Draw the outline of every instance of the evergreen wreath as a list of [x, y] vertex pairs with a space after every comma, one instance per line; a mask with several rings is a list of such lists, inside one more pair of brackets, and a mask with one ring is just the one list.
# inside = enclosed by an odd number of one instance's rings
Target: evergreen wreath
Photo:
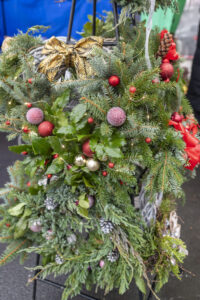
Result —
[[180, 226], [177, 221], [175, 199], [183, 196], [182, 185], [188, 172], [186, 168], [185, 145], [181, 134], [168, 124], [173, 113], [185, 115], [193, 113], [182, 91], [181, 79], [177, 84], [178, 62], [173, 63], [174, 73], [170, 80], [162, 80], [160, 73], [160, 59], [155, 58], [159, 45], [158, 33], [154, 30], [151, 35], [150, 46], [152, 69], [148, 71], [144, 55], [144, 46], [145, 32], [141, 24], [133, 32], [132, 39], [125, 40], [109, 52], [98, 48], [94, 49], [90, 63], [94, 72], [93, 76], [84, 80], [77, 80], [74, 70], [70, 69], [72, 79], [50, 83], [46, 77], [37, 71], [35, 58], [30, 54], [30, 49], [41, 46], [43, 41], [28, 34], [20, 34], [11, 40], [8, 50], [0, 56], [0, 88], [1, 130], [8, 133], [8, 140], [21, 136], [23, 144], [11, 146], [10, 150], [25, 156], [24, 161], [18, 161], [9, 169], [10, 181], [0, 193], [4, 200], [0, 212], [2, 217], [0, 229], [1, 233], [0, 241], [9, 243], [0, 260], [1, 266], [20, 254], [22, 262], [32, 252], [42, 254], [42, 264], [38, 268], [38, 276], [68, 274], [63, 299], [79, 294], [84, 284], [88, 290], [95, 284], [97, 288], [105, 289], [105, 294], [118, 287], [120, 295], [126, 292], [133, 278], [141, 291], [145, 294], [146, 286], [150, 287], [149, 272], [157, 275], [156, 293], [167, 281], [171, 271], [180, 279], [179, 269], [187, 252], [185, 244], [180, 238]]

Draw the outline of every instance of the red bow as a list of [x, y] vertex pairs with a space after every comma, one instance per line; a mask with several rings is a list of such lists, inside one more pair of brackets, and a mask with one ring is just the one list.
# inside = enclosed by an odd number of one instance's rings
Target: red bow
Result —
[[[183, 121], [181, 122], [177, 122], [170, 120], [168, 124], [174, 126], [175, 129], [181, 132], [184, 141], [186, 145], [185, 151], [189, 160], [188, 163], [190, 164], [184, 167], [191, 170], [193, 170], [200, 162], [200, 141], [195, 136], [198, 131], [198, 125], [194, 123], [194, 119], [192, 117], [192, 119], [188, 117], [182, 120]], [[189, 121], [185, 127], [182, 123], [183, 122], [186, 122]]]
[[[179, 56], [177, 52], [176, 51], [176, 44], [172, 38], [172, 42], [170, 47], [167, 53], [163, 59], [167, 59], [173, 61], [178, 60], [179, 58]], [[162, 30], [160, 34], [160, 38], [161, 40], [163, 39], [165, 34], [168, 33], [168, 30], [164, 29], [165, 30]]]

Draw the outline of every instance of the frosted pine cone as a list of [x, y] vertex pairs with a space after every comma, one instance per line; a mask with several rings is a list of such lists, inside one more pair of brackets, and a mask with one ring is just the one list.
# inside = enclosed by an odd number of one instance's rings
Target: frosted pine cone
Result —
[[116, 262], [119, 258], [119, 255], [118, 250], [114, 250], [108, 254], [107, 257], [108, 261], [112, 262]]
[[58, 205], [54, 202], [52, 198], [47, 197], [44, 203], [45, 203], [45, 205], [48, 211], [49, 210], [54, 210], [57, 206]]
[[107, 221], [103, 218], [101, 218], [100, 221], [100, 225], [101, 229], [104, 234], [108, 234], [112, 232], [114, 228], [113, 224], [111, 223], [113, 222]]
[[55, 258], [55, 262], [60, 265], [64, 263], [64, 259], [62, 258], [57, 254]]
[[75, 243], [77, 239], [75, 234], [71, 234], [68, 238], [67, 236], [67, 240], [68, 244], [74, 244]]

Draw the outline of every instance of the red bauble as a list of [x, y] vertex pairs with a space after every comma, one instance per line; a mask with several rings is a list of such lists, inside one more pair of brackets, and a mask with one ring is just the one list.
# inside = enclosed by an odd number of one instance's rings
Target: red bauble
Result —
[[50, 160], [46, 159], [44, 163], [45, 167], [50, 161]]
[[28, 181], [26, 185], [29, 187], [31, 186], [30, 180], [29, 183]]
[[67, 170], [69, 170], [73, 167], [72, 166], [68, 164], [67, 166]]
[[9, 228], [11, 225], [8, 223], [4, 224], [7, 225], [5, 226]]
[[129, 92], [133, 94], [136, 92], [136, 87], [132, 86], [129, 88]]
[[55, 159], [59, 157], [59, 154], [54, 154], [53, 157]]
[[82, 152], [88, 157], [92, 157], [94, 153], [93, 151], [92, 153], [92, 151], [89, 144], [90, 142], [90, 140], [87, 140], [82, 146]]
[[119, 181], [120, 185], [123, 185], [123, 181], [121, 180]]
[[172, 64], [168, 62], [164, 62], [167, 60], [163, 60], [163, 62], [160, 67], [161, 72], [160, 73], [161, 76], [163, 80], [170, 79], [172, 76], [174, 72], [174, 69]]
[[102, 171], [102, 174], [105, 178], [108, 174], [106, 171]]
[[29, 133], [30, 131], [26, 125], [25, 127], [22, 128], [24, 129], [22, 129], [24, 133]]
[[114, 163], [110, 162], [108, 164], [109, 169], [110, 168], [114, 168]]
[[29, 84], [32, 84], [32, 78], [29, 78], [28, 81]]
[[152, 141], [151, 138], [147, 137], [145, 140], [146, 143], [150, 143]]
[[21, 152], [22, 155], [27, 155], [29, 153], [26, 151]]
[[89, 119], [88, 117], [88, 123], [91, 124], [95, 121], [94, 120], [91, 116]]
[[119, 85], [120, 81], [120, 78], [118, 76], [114, 75], [110, 77], [109, 77], [108, 81], [110, 85], [114, 87], [118, 85]]
[[171, 120], [180, 123], [178, 122], [182, 122], [182, 117], [178, 112], [174, 112], [171, 117]]
[[26, 103], [27, 108], [31, 108], [32, 106], [32, 104], [28, 102], [29, 103]]
[[49, 180], [52, 176], [52, 174], [48, 174], [47, 177]]
[[5, 124], [9, 126], [10, 125], [10, 121], [6, 121]]
[[45, 121], [41, 123], [38, 127], [38, 132], [41, 137], [46, 137], [52, 135], [53, 130], [54, 128], [54, 124], [52, 124], [52, 123], [48, 121]]

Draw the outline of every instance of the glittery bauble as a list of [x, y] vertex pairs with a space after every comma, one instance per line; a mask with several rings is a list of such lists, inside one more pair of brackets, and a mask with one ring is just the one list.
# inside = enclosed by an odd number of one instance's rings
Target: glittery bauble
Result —
[[29, 227], [31, 231], [36, 232], [40, 232], [42, 229], [40, 220], [36, 220], [32, 222], [31, 223]]
[[87, 140], [87, 142], [86, 140], [82, 146], [82, 150], [84, 154], [88, 157], [92, 157], [94, 153], [94, 151], [93, 153], [90, 147], [90, 143], [89, 145], [90, 141], [91, 140]]
[[36, 125], [40, 124], [43, 120], [44, 116], [43, 111], [39, 108], [32, 108], [30, 109], [29, 109], [26, 115], [26, 118], [29, 123]]
[[99, 264], [100, 268], [103, 268], [105, 264], [105, 261], [104, 260], [100, 260]]
[[84, 166], [86, 164], [86, 160], [85, 159], [82, 155], [79, 155], [75, 157], [75, 161], [74, 162], [76, 166]]
[[100, 167], [100, 163], [97, 161], [93, 159], [89, 159], [86, 161], [86, 165], [90, 171], [94, 172], [98, 170]]
[[89, 195], [88, 198], [89, 204], [89, 208], [93, 207], [93, 206], [95, 202], [95, 198], [91, 195]]
[[52, 124], [52, 123], [48, 121], [45, 121], [41, 123], [38, 127], [38, 132], [41, 137], [46, 137], [52, 135], [53, 130], [54, 128], [54, 124]]
[[161, 72], [160, 73], [161, 76], [163, 80], [166, 80], [171, 78], [174, 72], [174, 69], [172, 64], [167, 62], [163, 62], [160, 67]]
[[118, 85], [119, 85], [120, 81], [120, 78], [118, 76], [114, 75], [110, 77], [109, 77], [108, 81], [110, 85], [114, 87]]
[[112, 108], [108, 111], [107, 116], [108, 123], [109, 123], [113, 126], [118, 127], [122, 125], [123, 125], [126, 120], [126, 115], [123, 109], [119, 107], [114, 107]]

